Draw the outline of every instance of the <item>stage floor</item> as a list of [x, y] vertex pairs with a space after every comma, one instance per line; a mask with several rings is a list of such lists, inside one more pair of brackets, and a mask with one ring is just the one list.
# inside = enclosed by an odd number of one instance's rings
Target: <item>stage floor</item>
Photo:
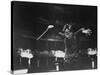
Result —
[[[47, 62], [47, 60], [45, 59], [41, 59], [39, 65], [40, 66], [37, 66], [37, 62], [36, 59], [33, 59], [31, 62], [30, 68], [29, 65], [28, 67], [27, 60], [25, 59], [21, 61], [23, 62], [21, 63], [14, 63], [13, 68], [14, 70], [18, 70], [27, 68], [28, 69], [28, 73], [32, 73], [47, 72], [56, 72], [57, 71], [56, 67], [56, 63], [58, 63], [53, 60], [53, 59]], [[90, 58], [84, 55], [82, 56], [80, 56], [76, 58], [71, 59], [71, 62], [65, 62], [61, 60], [59, 63], [59, 71], [65, 71], [80, 70], [87, 70], [92, 69], [92, 63]], [[98, 57], [94, 58], [94, 69], [98, 68], [97, 67], [97, 58]]]

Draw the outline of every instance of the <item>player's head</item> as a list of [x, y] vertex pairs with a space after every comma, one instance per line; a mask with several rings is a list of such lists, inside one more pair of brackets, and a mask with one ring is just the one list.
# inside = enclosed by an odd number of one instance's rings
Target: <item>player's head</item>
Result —
[[69, 24], [65, 24], [63, 30], [64, 31], [68, 32], [71, 28], [71, 25]]

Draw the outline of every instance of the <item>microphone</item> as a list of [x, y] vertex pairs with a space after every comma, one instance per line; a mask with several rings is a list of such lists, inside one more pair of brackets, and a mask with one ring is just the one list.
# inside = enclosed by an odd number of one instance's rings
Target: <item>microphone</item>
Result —
[[49, 25], [48, 28], [36, 39], [39, 40], [49, 29], [54, 27], [54, 25]]
[[53, 25], [49, 25], [48, 28], [53, 28], [55, 26]]

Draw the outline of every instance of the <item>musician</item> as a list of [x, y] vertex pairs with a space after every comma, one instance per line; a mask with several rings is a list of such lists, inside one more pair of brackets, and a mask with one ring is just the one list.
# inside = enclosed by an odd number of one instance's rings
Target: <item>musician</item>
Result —
[[65, 53], [68, 53], [70, 51], [71, 45], [71, 41], [73, 34], [74, 33], [70, 31], [71, 29], [71, 25], [69, 24], [65, 24], [62, 30], [63, 31], [58, 33], [63, 36], [64, 36], [64, 40], [65, 48]]
[[70, 39], [72, 36], [72, 32], [70, 31], [71, 27], [71, 25], [67, 24], [65, 24], [62, 30], [62, 32], [59, 32], [59, 34], [64, 36], [68, 39]]
[[65, 49], [69, 49], [67, 48], [72, 46], [75, 50], [75, 47], [78, 45], [76, 45], [79, 40], [80, 39], [76, 38], [77, 34], [79, 34], [80, 31], [81, 33], [87, 35], [85, 36], [90, 36], [92, 32], [92, 30], [90, 29], [81, 28], [75, 32], [73, 32], [75, 33], [71, 32], [71, 27], [73, 27], [69, 24], [65, 24], [62, 30], [63, 31], [58, 33], [63, 36], [64, 36]]

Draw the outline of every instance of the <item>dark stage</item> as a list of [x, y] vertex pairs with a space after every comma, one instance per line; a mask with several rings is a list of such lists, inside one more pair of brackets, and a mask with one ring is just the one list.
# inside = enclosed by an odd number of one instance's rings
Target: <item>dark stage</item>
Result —
[[27, 69], [27, 73], [55, 72], [62, 71], [82, 70], [98, 69], [97, 68], [97, 6], [74, 5], [62, 4], [47, 3], [31, 2], [12, 1], [11, 3], [11, 7], [12, 33], [13, 37], [12, 38], [13, 40], [12, 45], [13, 47], [11, 51], [12, 53], [11, 57], [12, 59], [11, 65], [11, 70], [14, 71]]

